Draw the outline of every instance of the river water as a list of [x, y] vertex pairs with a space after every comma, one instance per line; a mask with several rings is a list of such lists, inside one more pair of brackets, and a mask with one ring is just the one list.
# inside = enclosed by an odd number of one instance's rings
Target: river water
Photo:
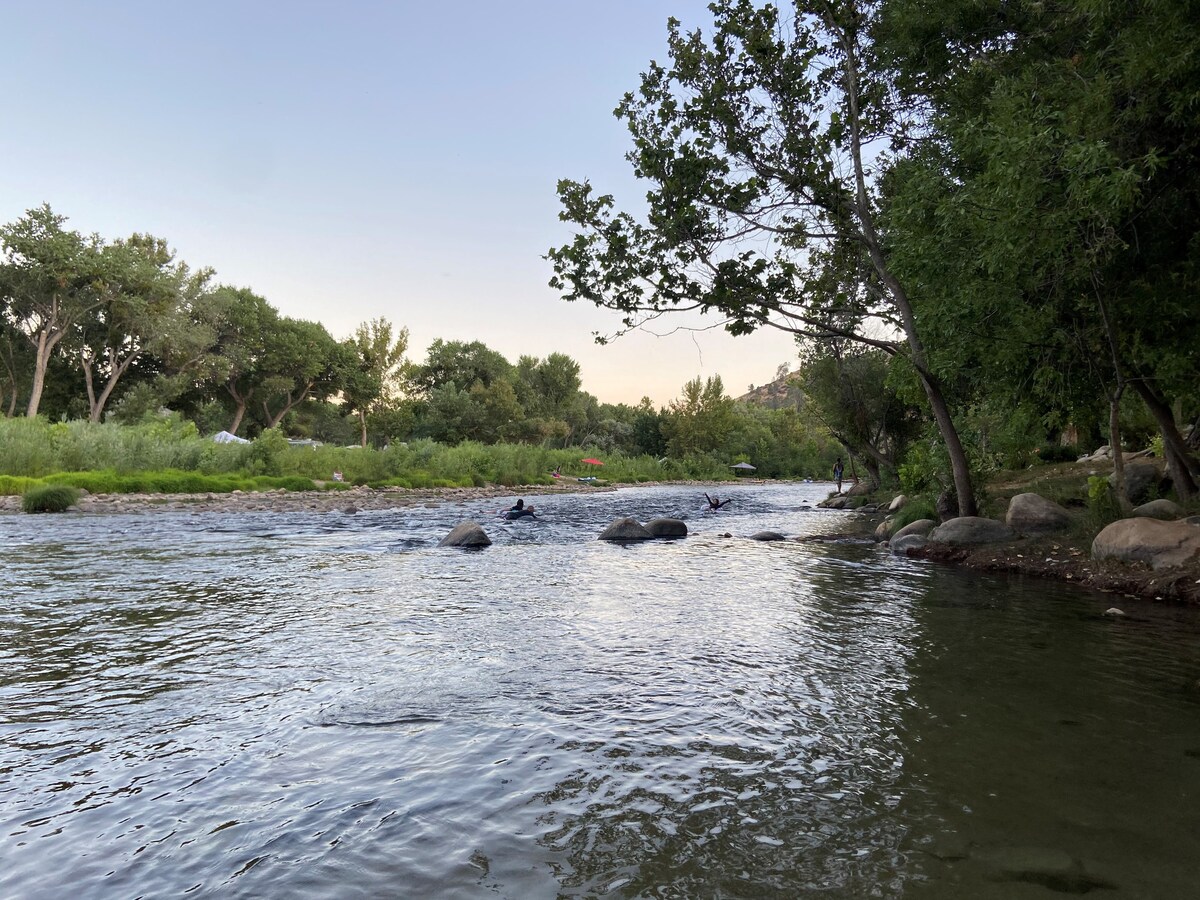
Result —
[[[828, 491], [825, 485], [733, 485], [731, 506], [709, 515], [696, 488], [660, 487], [537, 498], [541, 520], [504, 523], [495, 516], [501, 501], [363, 513], [163, 513], [0, 517], [0, 897], [237, 897], [1049, 897], [1066, 893], [1155, 898], [1195, 896], [1200, 852], [1200, 616], [1189, 610], [1159, 607], [1039, 581], [987, 576], [893, 557], [870, 543], [757, 543], [746, 538], [764, 527], [797, 536], [847, 529], [855, 514], [808, 509]], [[690, 537], [623, 547], [594, 540], [611, 519], [685, 516]], [[483, 521], [495, 543], [481, 553], [436, 548], [437, 540], [464, 517]], [[1129, 615], [1103, 616], [1116, 601]]]

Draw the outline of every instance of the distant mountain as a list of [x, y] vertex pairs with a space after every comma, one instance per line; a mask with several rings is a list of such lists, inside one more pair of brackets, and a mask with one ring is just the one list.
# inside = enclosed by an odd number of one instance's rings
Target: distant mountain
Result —
[[759, 405], [771, 409], [795, 408], [802, 409], [806, 402], [806, 398], [798, 383], [798, 379], [793, 374], [752, 389], [748, 393], [736, 398], [737, 402]]

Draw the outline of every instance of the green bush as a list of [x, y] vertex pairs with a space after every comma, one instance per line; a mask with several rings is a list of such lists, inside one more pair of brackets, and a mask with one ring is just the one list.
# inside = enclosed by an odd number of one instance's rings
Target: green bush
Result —
[[894, 516], [892, 520], [892, 530], [893, 534], [909, 524], [922, 519], [931, 519], [935, 522], [940, 521], [934, 502], [927, 497], [917, 497], [909, 500]]
[[63, 512], [78, 502], [79, 492], [71, 486], [62, 484], [38, 485], [25, 492], [22, 497], [22, 509], [27, 513]]
[[1036, 460], [1041, 463], [1074, 462], [1080, 455], [1078, 447], [1073, 445], [1050, 444], [1035, 450]]

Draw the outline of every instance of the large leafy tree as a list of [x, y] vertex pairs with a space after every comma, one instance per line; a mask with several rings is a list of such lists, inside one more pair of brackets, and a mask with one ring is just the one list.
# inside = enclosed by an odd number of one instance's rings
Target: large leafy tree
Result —
[[85, 377], [90, 422], [99, 422], [121, 379], [146, 355], [169, 356], [183, 338], [181, 331], [189, 326], [187, 311], [204, 291], [212, 271], [192, 272], [184, 262], [178, 262], [165, 241], [150, 235], [135, 235], [128, 239], [114, 242], [100, 252], [100, 303], [78, 322], [66, 343]]
[[744, 0], [715, 0], [712, 30], [685, 33], [674, 19], [669, 24], [670, 67], [651, 63], [636, 94], [627, 94], [617, 109], [635, 139], [630, 158], [636, 174], [650, 182], [646, 222], [616, 211], [612, 197], [595, 195], [588, 183], [560, 182], [561, 218], [580, 228], [573, 241], [548, 253], [556, 271], [552, 283], [569, 301], [582, 299], [620, 311], [627, 329], [666, 312], [691, 310], [720, 316], [734, 335], [769, 326], [797, 333], [850, 338], [906, 359], [917, 374], [948, 452], [960, 514], [974, 514], [975, 500], [967, 458], [951, 416], [941, 378], [930, 362], [908, 287], [895, 275], [879, 223], [879, 173], [888, 166], [890, 141], [916, 125], [917, 108], [893, 105], [889, 86], [863, 66], [874, 50], [870, 32], [880, 13], [880, 3], [799, 2], [785, 10]]
[[354, 364], [347, 369], [341, 391], [345, 406], [356, 414], [359, 423], [361, 446], [367, 447], [367, 413], [398, 398], [401, 379], [409, 337], [407, 327], [395, 331], [387, 318], [378, 318], [359, 325], [347, 346], [354, 358]]
[[1072, 410], [1088, 390], [1108, 400], [1111, 445], [1121, 447], [1120, 404], [1127, 389], [1138, 393], [1157, 420], [1176, 489], [1186, 498], [1200, 472], [1175, 423], [1170, 403], [1192, 406], [1198, 379], [1194, 350], [1200, 340], [1195, 309], [1200, 242], [1200, 133], [1196, 129], [1195, 98], [1200, 95], [1200, 12], [1195, 3], [1115, 4], [1070, 0], [1049, 4], [986, 4], [945, 0], [939, 25], [946, 39], [933, 40], [924, 5], [910, 0], [888, 0], [884, 49], [902, 87], [925, 100], [936, 137], [895, 172], [893, 258], [906, 276], [924, 282], [929, 315], [943, 335], [957, 334], [960, 352], [976, 355], [990, 391], [1037, 398], [1045, 408]]
[[28, 211], [24, 217], [0, 229], [0, 242], [4, 255], [0, 268], [0, 291], [6, 323], [24, 337], [33, 350], [33, 367], [26, 413], [30, 418], [37, 415], [52, 355], [77, 324], [103, 303], [105, 295], [101, 261], [104, 242], [97, 235], [86, 236], [65, 227], [66, 218], [53, 212], [47, 204]]

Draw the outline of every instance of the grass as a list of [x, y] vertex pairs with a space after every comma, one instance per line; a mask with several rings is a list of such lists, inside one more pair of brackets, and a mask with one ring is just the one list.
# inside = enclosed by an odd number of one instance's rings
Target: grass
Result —
[[52, 485], [37, 485], [31, 488], [22, 495], [22, 510], [27, 513], [38, 513], [63, 512], [75, 504], [79, 498], [79, 492], [71, 486], [59, 484]]

